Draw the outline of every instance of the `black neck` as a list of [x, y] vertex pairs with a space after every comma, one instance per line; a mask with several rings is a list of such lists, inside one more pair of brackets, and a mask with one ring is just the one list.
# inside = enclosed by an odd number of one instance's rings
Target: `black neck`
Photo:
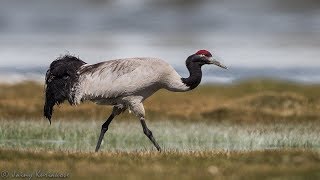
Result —
[[190, 90], [195, 88], [200, 84], [202, 76], [201, 65], [198, 63], [196, 63], [192, 62], [191, 57], [189, 57], [186, 62], [186, 65], [189, 71], [190, 76], [187, 78], [181, 78], [182, 82], [187, 85], [190, 89]]

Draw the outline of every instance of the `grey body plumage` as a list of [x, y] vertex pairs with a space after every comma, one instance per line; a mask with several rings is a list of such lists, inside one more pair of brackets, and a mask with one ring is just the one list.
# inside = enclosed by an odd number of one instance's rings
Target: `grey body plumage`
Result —
[[166, 89], [172, 91], [181, 92], [190, 90], [198, 86], [201, 80], [201, 66], [205, 64], [215, 64], [222, 67], [226, 67], [211, 58], [213, 57], [208, 51], [202, 50], [188, 57], [186, 64], [190, 73], [190, 78], [183, 78], [167, 63], [161, 59], [153, 58], [130, 58], [111, 60], [90, 65], [75, 57], [67, 55], [57, 59], [51, 63], [46, 75], [46, 91], [44, 110], [44, 116], [49, 119], [50, 123], [54, 105], [59, 104], [66, 100], [72, 105], [78, 104], [86, 100], [92, 101], [104, 105], [113, 105], [113, 110], [110, 116], [102, 126], [101, 131], [97, 145], [96, 152], [100, 148], [100, 144], [109, 125], [114, 117], [129, 109], [139, 118], [145, 134], [160, 152], [161, 148], [155, 140], [151, 132], [147, 127], [145, 120], [145, 111], [142, 103], [147, 98], [160, 89]]

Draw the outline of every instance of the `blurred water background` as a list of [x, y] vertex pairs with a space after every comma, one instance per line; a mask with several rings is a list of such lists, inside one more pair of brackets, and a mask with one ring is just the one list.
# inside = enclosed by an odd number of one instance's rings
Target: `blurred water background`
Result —
[[147, 56], [162, 58], [173, 66], [184, 76], [188, 75], [184, 62], [187, 56], [201, 49], [207, 49], [221, 58], [222, 62], [231, 69], [227, 71], [214, 67], [205, 67], [203, 81], [213, 83], [229, 83], [242, 79], [264, 77], [289, 80], [306, 83], [320, 83], [320, 1], [314, 0], [231, 0], [227, 1], [217, 0], [152, 0], [68, 0], [0, 0], [0, 82], [15, 82], [28, 79], [43, 81], [44, 74], [51, 61], [63, 54], [68, 53], [75, 55], [89, 63], [93, 63], [114, 58]]

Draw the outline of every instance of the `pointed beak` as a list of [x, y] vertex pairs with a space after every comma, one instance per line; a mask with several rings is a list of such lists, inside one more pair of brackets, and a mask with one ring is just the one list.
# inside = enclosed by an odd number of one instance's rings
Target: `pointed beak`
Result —
[[222, 68], [227, 69], [229, 69], [224, 65], [222, 64], [214, 58], [212, 57], [210, 58], [208, 58], [209, 64], [213, 64]]

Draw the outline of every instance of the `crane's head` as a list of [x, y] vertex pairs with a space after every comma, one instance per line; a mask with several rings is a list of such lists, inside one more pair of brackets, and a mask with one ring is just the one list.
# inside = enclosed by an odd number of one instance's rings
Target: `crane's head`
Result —
[[226, 66], [222, 64], [217, 60], [218, 58], [213, 56], [209, 51], [205, 50], [200, 50], [198, 51], [194, 54], [189, 57], [191, 57], [191, 61], [194, 63], [198, 63], [200, 65], [209, 64], [213, 64], [222, 68], [227, 69], [227, 67]]

